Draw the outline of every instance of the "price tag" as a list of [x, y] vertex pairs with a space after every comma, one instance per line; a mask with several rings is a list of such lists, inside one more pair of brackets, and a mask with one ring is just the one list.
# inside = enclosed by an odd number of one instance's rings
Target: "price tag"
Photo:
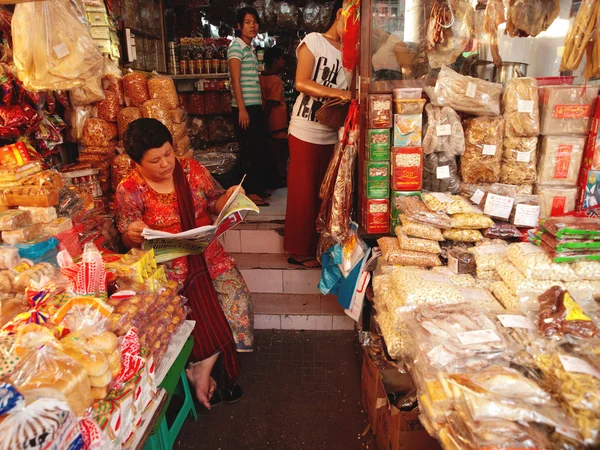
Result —
[[497, 149], [496, 145], [483, 145], [483, 155], [492, 155], [492, 156], [496, 154]]
[[446, 124], [444, 125], [438, 125], [436, 128], [436, 132], [437, 136], [447, 136], [451, 135], [451, 130], [452, 132], [451, 126], [450, 124]]
[[484, 214], [496, 217], [503, 219], [508, 219], [510, 215], [514, 203], [514, 199], [510, 197], [502, 196], [490, 193], [487, 197], [486, 202], [484, 209]]
[[599, 379], [600, 379], [600, 371], [586, 361], [582, 359], [565, 355], [558, 355], [564, 368], [568, 372], [581, 373], [591, 375]]
[[520, 162], [529, 163], [531, 159], [531, 153], [529, 152], [517, 152], [517, 161]]
[[68, 48], [64, 42], [61, 43], [53, 47], [53, 50], [58, 59], [62, 59], [69, 55], [70, 53], [69, 49]]
[[476, 204], [479, 205], [483, 199], [485, 192], [479, 189], [477, 189], [471, 198], [471, 201]]
[[452, 255], [448, 255], [448, 267], [454, 274], [458, 274], [458, 259]]
[[466, 96], [467, 96], [471, 98], [475, 98], [477, 91], [477, 85], [473, 83], [469, 82], [468, 83], [466, 92]]
[[437, 167], [436, 171], [436, 175], [437, 179], [445, 179], [450, 178], [450, 169], [448, 165], [444, 166]]
[[521, 113], [529, 113], [529, 114], [533, 113], [534, 108], [534, 104], [535, 104], [533, 100], [519, 100], [517, 106], [518, 112]]
[[499, 320], [505, 328], [519, 328], [530, 329], [535, 330], [536, 328], [534, 323], [528, 318], [524, 316], [518, 315], [497, 315]]
[[515, 214], [514, 225], [518, 226], [531, 227], [537, 227], [540, 214], [540, 206], [521, 204], [517, 204], [516, 207]]
[[463, 345], [470, 345], [501, 341], [501, 339], [498, 335], [494, 330], [486, 329], [488, 330], [481, 330], [457, 333], [457, 337]]

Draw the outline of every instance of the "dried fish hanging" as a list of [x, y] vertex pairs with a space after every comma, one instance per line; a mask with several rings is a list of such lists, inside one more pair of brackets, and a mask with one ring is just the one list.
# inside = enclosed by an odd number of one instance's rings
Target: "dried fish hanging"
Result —
[[[565, 42], [565, 46], [560, 69], [566, 71], [578, 69], [585, 52], [588, 47], [594, 45], [593, 39], [597, 31], [598, 22], [600, 13], [600, 0], [584, 0], [581, 4], [572, 26], [567, 35]], [[586, 65], [586, 74], [588, 77], [598, 72], [598, 61], [595, 67]], [[594, 58], [592, 53], [592, 64]]]
[[342, 242], [349, 237], [351, 217], [354, 167], [357, 151], [357, 139], [359, 131], [359, 111], [357, 101], [352, 100], [344, 128], [340, 133], [340, 138], [333, 155], [320, 189], [321, 207], [317, 222], [317, 231], [321, 234], [317, 254], [319, 262], [323, 253], [334, 244]]
[[596, 22], [596, 29], [594, 38], [593, 42], [589, 42], [586, 53], [586, 63], [583, 75], [585, 78], [598, 77], [600, 78], [600, 9], [599, 7], [598, 12], [599, 15]]
[[547, 30], [557, 17], [560, 11], [559, 0], [509, 0], [506, 18], [507, 25], [505, 33], [513, 37], [535, 37], [540, 33]]
[[489, 35], [490, 49], [494, 65], [499, 68], [502, 66], [502, 59], [499, 52], [498, 39], [498, 29], [500, 25], [506, 22], [504, 11], [504, 6], [502, 0], [488, 0], [485, 11], [484, 20], [484, 31]]

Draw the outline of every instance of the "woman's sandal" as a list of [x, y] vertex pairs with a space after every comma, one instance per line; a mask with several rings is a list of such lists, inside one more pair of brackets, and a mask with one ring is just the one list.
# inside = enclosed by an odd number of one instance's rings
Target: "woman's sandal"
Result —
[[321, 265], [315, 258], [311, 258], [301, 259], [295, 257], [292, 257], [288, 258], [288, 263], [295, 265], [304, 266], [302, 267], [313, 269], [319, 268], [322, 266]]
[[252, 194], [248, 196], [249, 199], [255, 203], [255, 205], [261, 207], [259, 206], [266, 207], [271, 205], [263, 199], [259, 196], [255, 194]]

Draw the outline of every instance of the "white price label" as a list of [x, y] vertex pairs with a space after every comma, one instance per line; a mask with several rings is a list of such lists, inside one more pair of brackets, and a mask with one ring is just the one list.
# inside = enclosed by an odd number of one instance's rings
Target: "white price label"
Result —
[[482, 330], [457, 333], [457, 337], [463, 345], [470, 345], [501, 341], [501, 339], [495, 331], [490, 329]]
[[53, 47], [53, 50], [58, 59], [62, 59], [70, 54], [70, 52], [66, 44], [63, 42]]
[[455, 257], [451, 255], [448, 255], [448, 267], [454, 274], [458, 274], [458, 259]]
[[436, 175], [437, 179], [445, 179], [450, 178], [450, 169], [448, 165], [444, 166], [437, 167], [436, 171]]
[[524, 316], [518, 315], [497, 315], [499, 320], [505, 328], [519, 328], [530, 329], [535, 330], [536, 328], [534, 323], [528, 318]]
[[591, 375], [599, 379], [600, 379], [600, 371], [586, 361], [582, 359], [565, 355], [558, 355], [564, 368], [568, 372], [581, 373]]
[[484, 209], [484, 214], [492, 216], [503, 219], [508, 219], [510, 215], [514, 203], [514, 199], [510, 197], [502, 196], [490, 193], [487, 197]]
[[531, 152], [519, 152], [518, 150], [517, 155], [517, 161], [520, 162], [529, 163], [531, 159]]
[[529, 113], [529, 114], [533, 113], [535, 104], [533, 100], [519, 100], [518, 103], [517, 108], [519, 113]]
[[527, 255], [537, 253], [545, 253], [545, 251], [539, 247], [533, 244], [529, 243], [525, 243], [521, 242], [523, 243], [518, 243], [516, 244], [520, 249], [524, 255]]
[[468, 83], [466, 92], [466, 96], [467, 96], [471, 98], [475, 98], [477, 91], [477, 85], [473, 83], [469, 82]]
[[447, 136], [451, 135], [452, 129], [450, 124], [446, 124], [444, 125], [438, 125], [436, 128], [436, 132], [437, 136]]
[[476, 204], [479, 205], [483, 199], [485, 192], [479, 189], [477, 189], [471, 198], [471, 201]]
[[518, 226], [531, 227], [537, 227], [539, 219], [540, 213], [540, 206], [521, 204], [517, 204], [515, 211], [514, 225]]
[[448, 203], [452, 202], [452, 199], [447, 195], [443, 193], [433, 192], [429, 193], [442, 203]]
[[490, 155], [492, 156], [496, 154], [497, 149], [496, 145], [483, 145], [483, 155]]

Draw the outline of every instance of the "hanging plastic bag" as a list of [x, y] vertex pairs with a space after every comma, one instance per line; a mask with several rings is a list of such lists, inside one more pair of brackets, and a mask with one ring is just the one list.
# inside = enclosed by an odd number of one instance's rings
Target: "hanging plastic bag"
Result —
[[84, 85], [85, 81], [102, 69], [103, 59], [87, 28], [75, 16], [69, 3], [45, 0], [34, 2], [20, 3], [16, 5], [12, 21], [13, 53], [14, 62], [20, 79], [28, 90], [38, 91], [43, 90], [70, 90]]

